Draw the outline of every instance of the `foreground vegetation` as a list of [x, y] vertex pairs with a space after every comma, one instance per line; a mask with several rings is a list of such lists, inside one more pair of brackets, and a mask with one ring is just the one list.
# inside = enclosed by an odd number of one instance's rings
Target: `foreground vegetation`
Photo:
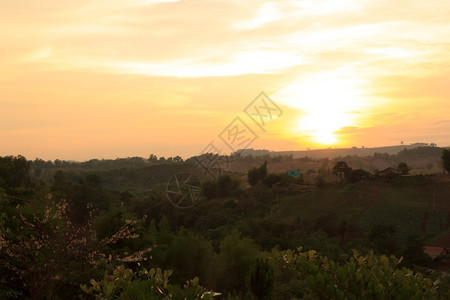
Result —
[[[165, 197], [165, 173], [193, 170], [188, 161], [155, 162], [150, 166], [138, 160], [130, 160], [127, 169], [115, 169], [114, 165], [103, 169], [80, 171], [81, 166], [53, 163], [47, 167], [31, 162], [20, 156], [0, 158], [0, 298], [5, 299], [211, 299], [221, 294], [223, 299], [428, 299], [449, 299], [449, 278], [431, 258], [423, 253], [423, 245], [445, 234], [449, 227], [446, 211], [435, 208], [445, 205], [450, 186], [444, 177], [412, 176], [390, 179], [362, 177], [355, 181], [349, 176], [334, 175], [331, 167], [323, 174], [335, 178], [335, 182], [325, 181], [321, 185], [301, 191], [296, 190], [303, 180], [269, 172], [270, 165], [260, 161], [246, 173], [223, 173], [215, 179], [210, 178], [203, 181], [203, 196], [192, 209], [182, 210], [174, 208]], [[39, 175], [53, 173], [51, 180], [40, 180], [35, 171], [39, 168]], [[138, 184], [146, 176], [150, 188]]]

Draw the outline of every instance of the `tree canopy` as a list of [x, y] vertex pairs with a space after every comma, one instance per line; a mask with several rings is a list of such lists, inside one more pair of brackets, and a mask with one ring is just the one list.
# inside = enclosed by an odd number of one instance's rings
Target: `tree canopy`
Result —
[[450, 172], [450, 149], [443, 149], [442, 158], [443, 163], [443, 167], [449, 174]]

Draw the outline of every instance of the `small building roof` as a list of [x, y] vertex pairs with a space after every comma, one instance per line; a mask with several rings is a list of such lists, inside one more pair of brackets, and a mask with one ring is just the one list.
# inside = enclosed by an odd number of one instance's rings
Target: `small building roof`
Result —
[[442, 247], [424, 246], [424, 253], [428, 255], [433, 259], [435, 259], [443, 254], [448, 251], [446, 249]]
[[389, 167], [377, 172], [376, 174], [379, 176], [386, 177], [393, 177], [400, 174], [399, 173], [398, 170], [392, 167]]

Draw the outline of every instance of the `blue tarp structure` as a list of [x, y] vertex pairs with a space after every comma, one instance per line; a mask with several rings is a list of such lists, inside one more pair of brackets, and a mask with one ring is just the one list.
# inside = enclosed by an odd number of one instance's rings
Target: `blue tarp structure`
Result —
[[300, 174], [299, 170], [287, 170], [286, 173], [287, 176], [295, 177], [299, 177], [300, 175]]

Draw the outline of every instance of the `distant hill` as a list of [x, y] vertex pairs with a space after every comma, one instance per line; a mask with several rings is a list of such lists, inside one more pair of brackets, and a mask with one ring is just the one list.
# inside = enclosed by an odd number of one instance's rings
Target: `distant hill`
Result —
[[286, 151], [270, 152], [271, 155], [291, 155], [295, 158], [300, 158], [305, 156], [317, 159], [323, 158], [327, 158], [332, 159], [337, 157], [354, 156], [358, 156], [363, 157], [372, 156], [376, 153], [387, 153], [390, 155], [397, 154], [401, 151], [405, 149], [412, 149], [422, 147], [436, 147], [436, 144], [418, 143], [413, 143], [415, 144], [405, 145], [389, 146], [369, 148], [359, 148], [355, 147], [349, 148], [334, 148], [322, 149], [299, 151]]
[[273, 151], [248, 149], [244, 151], [240, 150], [240, 157], [247, 159], [237, 161], [230, 164], [230, 170], [240, 172], [245, 172], [251, 167], [256, 166], [267, 159], [269, 171], [274, 172], [282, 172], [288, 169], [299, 169], [303, 173], [308, 172], [313, 178], [317, 177], [317, 172], [321, 169], [328, 172], [338, 160], [343, 160], [351, 167], [355, 169], [361, 168], [372, 172], [390, 167], [396, 168], [400, 162], [407, 163], [410, 170], [410, 175], [419, 174], [434, 174], [443, 172], [441, 163], [442, 149], [434, 144], [417, 143], [409, 145], [387, 146], [383, 147], [365, 148], [322, 149], [305, 151]]

